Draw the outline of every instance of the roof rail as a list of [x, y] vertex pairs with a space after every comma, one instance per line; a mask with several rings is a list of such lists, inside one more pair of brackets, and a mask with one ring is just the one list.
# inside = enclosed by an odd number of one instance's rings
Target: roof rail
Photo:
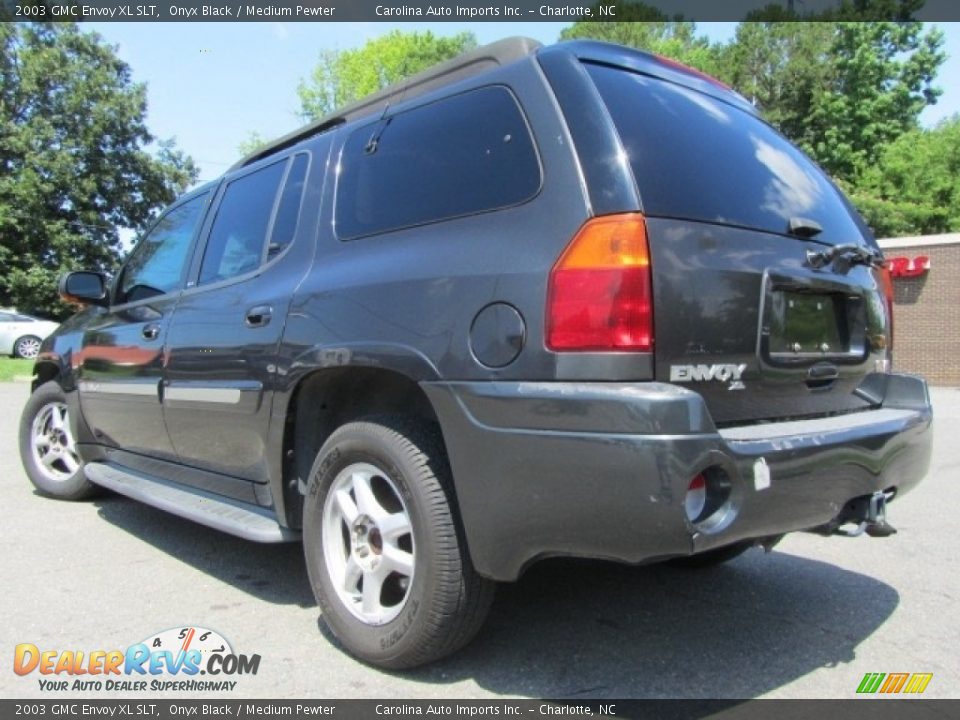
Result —
[[346, 122], [382, 111], [392, 102], [411, 99], [435, 89], [462, 79], [474, 76], [530, 55], [543, 45], [537, 41], [523, 37], [511, 37], [480, 47], [432, 67], [359, 100], [300, 128], [274, 141], [245, 157], [231, 167], [231, 171], [250, 164]]

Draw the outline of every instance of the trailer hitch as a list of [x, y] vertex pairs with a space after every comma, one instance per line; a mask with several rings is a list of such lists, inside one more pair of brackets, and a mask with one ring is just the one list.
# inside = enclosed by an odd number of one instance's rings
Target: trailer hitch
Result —
[[[856, 537], [865, 533], [871, 537], [887, 537], [896, 533], [896, 529], [886, 521], [886, 505], [888, 498], [886, 492], [878, 491], [872, 495], [855, 499], [854, 503], [866, 500], [866, 508], [847, 520], [856, 522], [856, 517], [861, 518], [856, 528], [852, 530], [848, 530], [842, 527], [838, 527], [835, 532], [838, 534], [850, 537]], [[850, 508], [856, 512], [859, 508]]]
[[[886, 521], [886, 504], [895, 495], [895, 491], [879, 491], [869, 495], [861, 496], [849, 501], [835, 519], [825, 525], [814, 528], [814, 532], [826, 535], [840, 535], [846, 537], [856, 537], [865, 534], [871, 537], [887, 537], [896, 533], [896, 529]], [[844, 527], [851, 524], [855, 524], [854, 529]]]

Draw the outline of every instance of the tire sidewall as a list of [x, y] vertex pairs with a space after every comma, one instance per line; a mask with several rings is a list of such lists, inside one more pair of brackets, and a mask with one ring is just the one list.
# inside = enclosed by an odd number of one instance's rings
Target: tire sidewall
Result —
[[[362, 659], [377, 663], [387, 663], [410, 652], [416, 646], [429, 613], [427, 605], [435, 590], [436, 549], [425, 510], [428, 506], [423, 486], [410, 480], [416, 477], [417, 470], [395, 445], [372, 432], [350, 429], [322, 448], [313, 466], [304, 509], [304, 547], [310, 579], [320, 604], [324, 620], [339, 640]], [[324, 504], [332, 483], [344, 468], [355, 463], [368, 463], [387, 474], [401, 495], [411, 522], [414, 545], [414, 575], [404, 607], [395, 619], [380, 626], [368, 625], [356, 617], [344, 606], [331, 582], [324, 553], [322, 528]]]
[[19, 425], [19, 448], [22, 462], [29, 479], [37, 489], [48, 496], [65, 499], [77, 499], [87, 496], [92, 491], [93, 487], [86, 478], [82, 466], [71, 476], [62, 480], [54, 480], [46, 476], [39, 466], [33, 452], [31, 438], [34, 419], [45, 406], [57, 402], [67, 404], [65, 394], [60, 386], [54, 381], [50, 381], [38, 387], [31, 395], [24, 408]]

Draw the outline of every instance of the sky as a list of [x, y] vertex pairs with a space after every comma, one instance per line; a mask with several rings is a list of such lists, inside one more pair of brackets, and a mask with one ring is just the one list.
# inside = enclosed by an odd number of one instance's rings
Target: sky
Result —
[[[322, 49], [351, 49], [393, 29], [430, 31], [442, 36], [469, 30], [475, 34], [480, 45], [514, 35], [525, 35], [546, 44], [555, 43], [565, 23], [279, 23], [85, 23], [83, 27], [97, 31], [106, 41], [117, 46], [119, 56], [131, 66], [134, 81], [148, 85], [148, 127], [158, 139], [176, 138], [177, 146], [193, 157], [201, 171], [199, 182], [215, 179], [240, 157], [238, 146], [254, 131], [266, 138], [278, 137], [304, 124], [298, 116], [299, 103], [296, 89], [299, 81], [310, 74]], [[937, 83], [944, 91], [936, 105], [926, 108], [920, 121], [928, 127], [960, 110], [960, 83], [950, 81], [960, 76], [960, 23], [935, 23], [945, 34], [948, 59], [941, 69]], [[735, 32], [736, 22], [698, 23], [697, 30], [716, 42], [730, 39]]]

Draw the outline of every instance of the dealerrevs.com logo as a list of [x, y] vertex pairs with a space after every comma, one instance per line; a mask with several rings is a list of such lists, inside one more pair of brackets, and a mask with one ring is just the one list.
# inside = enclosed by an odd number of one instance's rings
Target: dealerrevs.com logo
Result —
[[857, 694], [878, 694], [882, 695], [897, 694], [921, 694], [925, 691], [933, 676], [933, 673], [914, 673], [897, 672], [893, 673], [866, 673], [857, 689]]
[[38, 675], [39, 689], [45, 691], [100, 691], [119, 692], [142, 691], [233, 691], [238, 683], [233, 677], [257, 674], [261, 658], [259, 654], [236, 654], [227, 640], [215, 631], [199, 627], [180, 627], [157, 633], [122, 650], [69, 650], [42, 649], [32, 643], [21, 643], [15, 646], [13, 670], [19, 676]]

